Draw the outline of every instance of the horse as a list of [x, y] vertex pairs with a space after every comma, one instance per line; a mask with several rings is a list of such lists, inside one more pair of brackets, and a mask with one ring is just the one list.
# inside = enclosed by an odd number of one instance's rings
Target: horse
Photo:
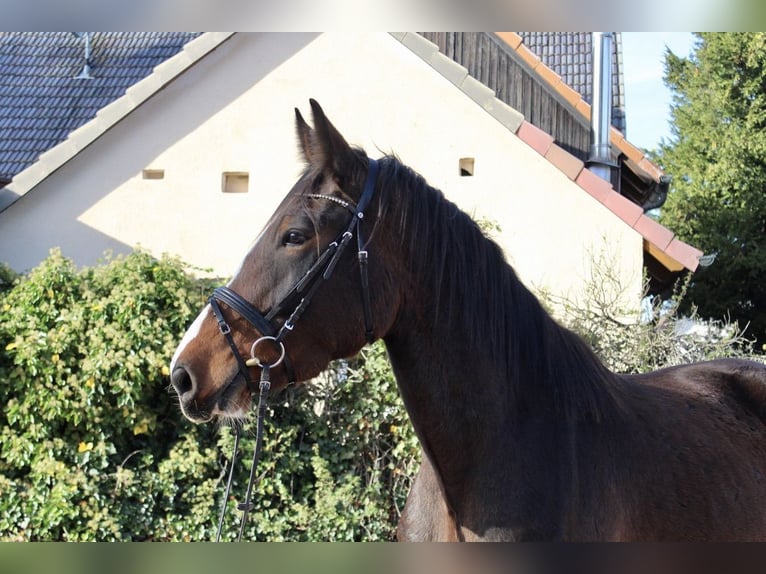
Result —
[[183, 414], [193, 422], [244, 418], [252, 403], [253, 379], [266, 378], [274, 391], [312, 379], [334, 359], [353, 356], [369, 341], [383, 339], [401, 396], [422, 449], [422, 461], [396, 528], [399, 541], [736, 541], [766, 540], [766, 367], [752, 361], [724, 359], [672, 367], [645, 374], [613, 374], [579, 336], [557, 323], [519, 279], [499, 248], [466, 214], [392, 154], [375, 160], [349, 144], [312, 99], [313, 129], [296, 107], [294, 120], [306, 168], [266, 224], [227, 286], [216, 290], [180, 342], [169, 369]]

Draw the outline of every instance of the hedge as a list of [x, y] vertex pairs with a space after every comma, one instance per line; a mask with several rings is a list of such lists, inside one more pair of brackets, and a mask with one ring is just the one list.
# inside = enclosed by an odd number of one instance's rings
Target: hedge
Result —
[[[26, 275], [14, 278], [7, 268], [0, 269], [0, 400], [4, 406], [0, 419], [0, 539], [62, 541], [210, 540], [214, 537], [233, 437], [229, 430], [211, 425], [192, 425], [183, 418], [169, 384], [168, 362], [182, 333], [200, 309], [213, 284], [194, 278], [180, 260], [165, 257], [158, 261], [143, 252], [107, 259], [100, 266], [80, 269], [55, 249], [43, 263]], [[418, 448], [380, 344], [368, 348], [354, 361], [337, 363], [315, 384], [271, 401], [255, 502], [245, 535], [248, 540], [390, 540], [415, 467]], [[254, 438], [246, 431], [231, 493], [235, 499], [243, 495]], [[239, 515], [231, 507], [223, 538], [235, 538]]]

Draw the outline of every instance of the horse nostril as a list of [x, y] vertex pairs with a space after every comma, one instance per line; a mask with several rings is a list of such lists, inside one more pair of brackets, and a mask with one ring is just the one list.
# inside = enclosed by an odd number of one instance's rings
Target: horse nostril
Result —
[[185, 368], [181, 367], [176, 367], [171, 374], [171, 384], [178, 394], [179, 398], [183, 398], [187, 393], [196, 394], [196, 384], [193, 378]]

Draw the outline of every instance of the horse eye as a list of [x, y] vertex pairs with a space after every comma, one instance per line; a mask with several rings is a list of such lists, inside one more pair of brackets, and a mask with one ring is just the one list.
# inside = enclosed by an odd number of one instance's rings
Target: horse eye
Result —
[[306, 240], [305, 235], [299, 231], [295, 230], [290, 230], [284, 235], [283, 240], [283, 245], [294, 245], [292, 246], [302, 245]]

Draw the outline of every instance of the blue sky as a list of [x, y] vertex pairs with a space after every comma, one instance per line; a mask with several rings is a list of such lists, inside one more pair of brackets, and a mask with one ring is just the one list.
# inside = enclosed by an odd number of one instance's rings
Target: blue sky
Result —
[[665, 46], [669, 47], [676, 55], [687, 56], [692, 52], [694, 37], [690, 32], [622, 32], [623, 50], [623, 64], [625, 87], [627, 138], [631, 143], [639, 147], [651, 150], [657, 147], [662, 139], [668, 139], [671, 134], [669, 127], [671, 95], [663, 81]]

